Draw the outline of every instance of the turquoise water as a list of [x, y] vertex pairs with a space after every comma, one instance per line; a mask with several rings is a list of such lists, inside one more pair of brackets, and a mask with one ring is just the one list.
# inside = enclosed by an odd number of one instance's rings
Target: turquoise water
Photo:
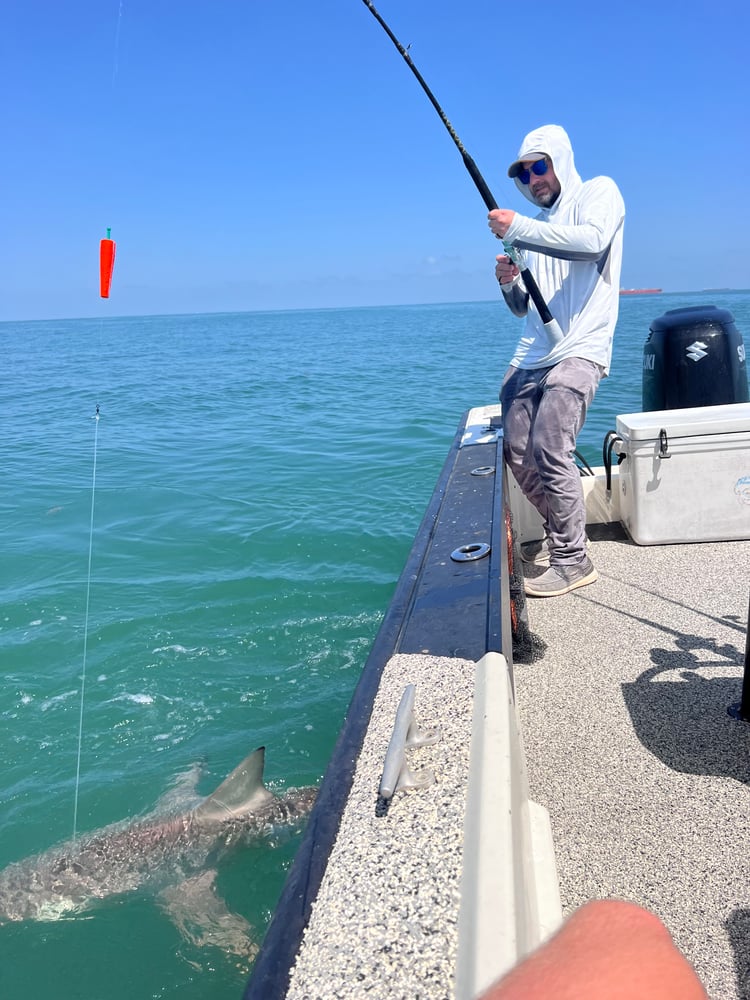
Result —
[[[82, 674], [85, 680], [77, 826], [80, 833], [147, 812], [192, 764], [203, 765], [200, 791], [207, 793], [255, 746], [267, 746], [267, 781], [274, 788], [315, 783], [322, 776], [352, 692], [463, 411], [492, 401], [520, 326], [497, 302], [470, 304], [0, 324], [5, 379], [2, 433], [0, 669], [0, 867], [72, 836]], [[241, 996], [248, 968], [213, 949], [186, 944], [148, 894], [107, 900], [90, 914], [56, 922], [0, 927], [0, 994], [3, 1000], [165, 998], [226, 1000]], [[579, 443], [585, 458], [599, 465], [602, 440], [617, 413], [640, 410], [642, 347], [650, 321], [669, 307], [710, 303], [729, 308], [747, 339], [750, 334], [750, 292], [623, 298], [612, 376], [603, 383]], [[251, 847], [230, 861], [218, 874], [221, 894], [262, 936], [297, 843], [283, 839]], [[89, 538], [93, 522], [88, 620]]]

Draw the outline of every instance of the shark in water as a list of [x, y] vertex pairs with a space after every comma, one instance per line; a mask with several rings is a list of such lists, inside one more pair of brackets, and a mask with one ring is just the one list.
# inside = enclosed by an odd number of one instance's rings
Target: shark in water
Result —
[[251, 927], [244, 918], [230, 912], [214, 890], [217, 862], [235, 847], [286, 828], [298, 827], [314, 805], [317, 788], [291, 789], [278, 797], [263, 785], [264, 747], [250, 754], [213, 793], [188, 812], [156, 812], [138, 821], [115, 824], [12, 864], [0, 871], [0, 924], [28, 920], [55, 920], [90, 909], [99, 900], [140, 889], [151, 890], [186, 939], [197, 945], [211, 944], [245, 958], [252, 958], [257, 950], [252, 940]]

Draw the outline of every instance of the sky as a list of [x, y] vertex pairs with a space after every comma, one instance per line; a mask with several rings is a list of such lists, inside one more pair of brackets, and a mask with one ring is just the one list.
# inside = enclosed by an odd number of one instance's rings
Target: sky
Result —
[[[310, 308], [489, 300], [497, 294], [493, 263], [499, 246], [487, 229], [486, 209], [447, 131], [406, 64], [362, 0], [4, 0], [0, 16], [0, 320]], [[500, 0], [378, 0], [376, 8], [408, 51], [485, 178], [499, 206], [528, 214], [530, 207], [505, 174], [526, 132], [545, 123], [567, 128], [581, 176], [612, 175], [623, 193], [627, 210], [622, 285], [675, 291], [750, 287], [750, 249], [747, 186], [750, 86], [746, 0], [726, 0], [720, 5], [692, 0], [632, 0], [628, 5], [581, 0], [505, 3]], [[108, 227], [118, 246], [111, 298], [99, 299], [97, 251]]]

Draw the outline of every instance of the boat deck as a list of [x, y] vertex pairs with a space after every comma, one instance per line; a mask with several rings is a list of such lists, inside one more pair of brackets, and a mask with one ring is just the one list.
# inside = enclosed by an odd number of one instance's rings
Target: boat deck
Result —
[[[527, 799], [511, 803], [506, 793], [527, 783], [520, 748], [510, 777], [473, 740], [491, 724], [476, 693], [486, 652], [510, 654], [509, 565], [503, 507], [502, 447], [490, 408], [472, 412], [458, 433], [355, 694], [307, 829], [245, 995], [245, 1000], [344, 998], [472, 998], [508, 964], [505, 947], [520, 955], [553, 926], [560, 914], [548, 840], [536, 838], [533, 859], [518, 850], [525, 815], [549, 812], [563, 916], [590, 898], [617, 897], [638, 902], [659, 915], [715, 1000], [750, 999], [750, 724], [733, 719], [726, 709], [740, 700], [748, 619], [750, 541], [638, 546], [620, 528], [615, 501], [596, 478], [586, 486], [591, 557], [600, 573], [596, 584], [555, 599], [528, 599], [527, 614], [537, 658], [513, 664], [515, 704], [506, 734], [511, 740], [519, 722], [528, 775]], [[376, 794], [403, 687], [416, 688], [415, 717], [420, 728], [440, 730], [439, 742], [407, 752], [412, 770], [433, 770], [437, 781], [425, 789], [397, 792], [386, 811]], [[477, 775], [486, 780], [482, 793], [499, 807], [491, 824], [475, 837], [473, 789]], [[520, 541], [536, 528], [526, 517], [511, 483], [509, 497]], [[488, 541], [489, 558], [454, 562], [450, 553]], [[464, 903], [484, 899], [476, 924], [466, 924]], [[502, 815], [515, 816], [511, 843], [501, 838]], [[554, 906], [530, 894], [554, 884]], [[515, 897], [530, 863], [537, 874]], [[489, 867], [474, 865], [488, 844]], [[536, 912], [536, 924], [525, 923], [523, 911]], [[469, 829], [473, 856], [464, 858]], [[474, 979], [462, 974], [476, 960]], [[480, 875], [464, 882], [467, 869]]]
[[[530, 798], [549, 810], [564, 915], [591, 898], [615, 897], [637, 901], [660, 916], [714, 1000], [750, 998], [750, 725], [731, 718], [726, 709], [740, 698], [747, 624], [750, 542], [640, 547], [625, 539], [590, 542], [589, 552], [601, 575], [596, 584], [556, 599], [528, 600], [529, 625], [547, 647], [541, 659], [514, 667], [516, 696], [528, 771]], [[471, 725], [472, 663], [466, 660], [413, 655], [397, 656], [386, 667], [335, 850], [292, 979], [289, 998], [362, 996], [448, 998], [451, 994], [457, 946], [462, 837]], [[442, 729], [442, 741], [412, 754], [414, 768], [432, 767], [439, 783], [428, 790], [396, 795], [388, 824], [375, 814], [373, 791], [379, 780], [394, 714], [405, 682], [417, 684], [417, 721]]]
[[[457, 953], [466, 795], [469, 767], [475, 663], [462, 659], [400, 653], [387, 663], [334, 848], [291, 977], [287, 1000], [385, 998], [447, 998], [452, 996]], [[437, 782], [422, 790], [396, 793], [386, 811], [378, 801], [377, 791], [398, 705], [406, 683], [416, 685], [415, 719], [420, 727], [440, 729], [437, 744], [408, 751], [409, 765], [416, 775], [431, 770]]]
[[563, 911], [567, 914], [589, 898], [618, 897], [638, 902], [660, 915], [713, 999], [750, 998], [750, 725], [730, 718], [726, 708], [740, 699], [750, 591], [750, 541], [640, 547], [624, 539], [591, 542], [589, 551], [601, 578], [593, 585], [560, 598], [528, 601], [529, 626], [548, 645], [541, 661], [515, 667], [517, 704], [526, 753], [531, 798], [550, 810]]

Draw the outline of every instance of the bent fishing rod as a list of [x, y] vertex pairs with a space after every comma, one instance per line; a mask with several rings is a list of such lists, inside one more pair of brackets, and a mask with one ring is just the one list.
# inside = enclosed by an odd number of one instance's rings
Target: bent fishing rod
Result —
[[[497, 210], [498, 206], [487, 184], [472, 158], [467, 151], [443, 110], [409, 55], [408, 51], [403, 47], [370, 0], [362, 0], [391, 40], [407, 64], [435, 109], [461, 155], [465, 166], [489, 211]], [[554, 341], [562, 339], [562, 332], [547, 305], [533, 276], [518, 251], [511, 244], [503, 242], [504, 250], [513, 263], [518, 267], [525, 286], [547, 331]]]

